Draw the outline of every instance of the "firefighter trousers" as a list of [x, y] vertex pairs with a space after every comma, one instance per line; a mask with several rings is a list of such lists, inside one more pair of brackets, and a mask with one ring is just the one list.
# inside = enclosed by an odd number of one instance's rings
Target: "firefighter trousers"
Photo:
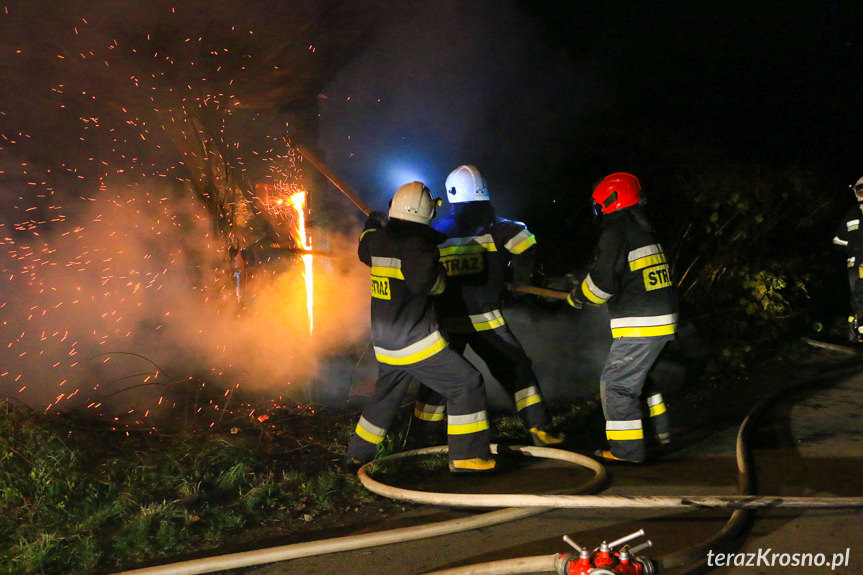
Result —
[[655, 384], [646, 385], [650, 371], [667, 343], [675, 336], [614, 338], [600, 378], [600, 388], [603, 411], [606, 421], [606, 435], [611, 453], [618, 458], [638, 462], [645, 461], [646, 455], [644, 425], [645, 403], [649, 425], [662, 444], [670, 440], [670, 424], [668, 414], [661, 394], [653, 390]]
[[853, 314], [852, 318], [849, 318], [849, 340], [852, 342], [860, 342], [863, 338], [863, 331], [859, 328], [863, 327], [863, 295], [863, 267], [859, 266], [848, 268], [848, 276], [850, 296], [850, 303], [852, 308]]
[[[463, 354], [468, 345], [486, 364], [489, 371], [513, 398], [517, 413], [527, 428], [542, 427], [551, 423], [551, 415], [545, 402], [530, 359], [518, 340], [506, 324], [494, 329], [464, 334], [454, 333], [449, 335], [450, 344], [453, 349]], [[420, 437], [433, 437], [440, 434], [433, 429], [437, 416], [443, 411], [444, 399], [432, 390], [425, 387], [420, 387], [415, 411]]]
[[430, 357], [415, 363], [397, 366], [378, 362], [378, 378], [375, 391], [364, 409], [348, 447], [347, 458], [366, 462], [373, 459], [391, 424], [413, 378], [443, 397], [445, 408], [449, 416], [447, 420], [447, 440], [449, 447], [449, 459], [454, 460], [490, 457], [490, 434], [482, 376], [475, 368], [456, 351], [448, 347]]

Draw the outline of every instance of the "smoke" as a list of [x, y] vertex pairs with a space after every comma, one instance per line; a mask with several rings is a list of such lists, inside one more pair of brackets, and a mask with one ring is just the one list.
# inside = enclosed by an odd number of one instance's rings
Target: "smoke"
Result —
[[[82, 408], [98, 413], [167, 414], [178, 396], [204, 385], [215, 396], [246, 390], [297, 401], [311, 401], [319, 394], [321, 362], [360, 354], [368, 333], [366, 269], [355, 259], [355, 228], [341, 227], [346, 239], [326, 233], [330, 258], [313, 257], [314, 330], [307, 315], [306, 267], [296, 254], [284, 250], [248, 269], [242, 304], [237, 299], [226, 244], [213, 230], [224, 229], [239, 190], [293, 171], [283, 150], [287, 122], [297, 120], [297, 113], [276, 113], [276, 106], [307, 98], [317, 73], [327, 74], [337, 60], [324, 30], [311, 25], [329, 13], [328, 25], [342, 25], [353, 12], [324, 2], [290, 3], [255, 12], [240, 2], [170, 3], [10, 3], [0, 11], [0, 45], [5, 52], [0, 99], [0, 320], [4, 337], [0, 351], [0, 393], [39, 408], [67, 410]], [[295, 222], [270, 211], [268, 222], [288, 244], [296, 237]], [[355, 40], [335, 42], [349, 54]], [[321, 238], [325, 231], [312, 229], [312, 238]]]
[[[600, 377], [611, 340], [608, 315], [605, 307], [592, 308], [576, 311], [562, 302], [548, 303], [526, 300], [503, 309], [506, 321], [532, 361], [535, 374], [544, 398], [552, 408], [569, 404], [578, 399], [598, 394]], [[484, 362], [469, 349], [465, 356], [483, 373], [490, 407], [496, 411], [511, 411], [513, 399], [499, 384], [489, 372]]]
[[[459, 163], [476, 163], [488, 179], [500, 215], [531, 221], [516, 209], [543, 196], [531, 180], [538, 164], [553, 169], [561, 153], [549, 154], [548, 142], [577, 129], [596, 93], [589, 72], [551, 44], [520, 2], [391, 2], [290, 2], [257, 12], [236, 1], [195, 2], [175, 6], [169, 2], [102, 4], [11, 3], [0, 15], [1, 43], [7, 54], [0, 97], [0, 273], [0, 320], [5, 340], [0, 355], [0, 392], [37, 407], [84, 408], [106, 412], [164, 410], [176, 391], [205, 381], [211, 390], [253, 390], [303, 401], [343, 398], [352, 382], [372, 376], [366, 348], [368, 333], [367, 271], [356, 260], [354, 222], [328, 210], [312, 210], [318, 221], [337, 221], [344, 238], [313, 228], [314, 249], [326, 249], [333, 257], [314, 257], [314, 330], [309, 334], [303, 262], [285, 251], [268, 264], [250, 269], [242, 309], [236, 297], [225, 245], [215, 234], [220, 205], [199, 203], [245, 178], [253, 185], [270, 176], [272, 163], [284, 160], [275, 149], [288, 121], [315, 123], [299, 116], [320, 84], [357, 53], [320, 94], [320, 146], [330, 166], [375, 209], [384, 209], [394, 189], [409, 180], [422, 179], [440, 194], [446, 174]], [[570, 320], [554, 317], [542, 329], [565, 337]], [[517, 331], [540, 357], [547, 344], [531, 344], [533, 324]], [[278, 110], [300, 102], [299, 110], [280, 117]], [[279, 237], [292, 237], [292, 229], [279, 229]], [[373, 44], [365, 36], [380, 27]]]
[[[276, 265], [252, 267], [245, 308], [240, 309], [222, 241], [214, 238], [210, 219], [200, 203], [174, 190], [137, 185], [108, 190], [71, 208], [76, 220], [27, 239], [6, 236], [0, 256], [3, 271], [2, 300], [3, 333], [9, 338], [0, 352], [0, 393], [34, 406], [54, 409], [91, 408], [100, 414], [149, 409], [151, 418], [171, 388], [193, 379], [228, 390], [241, 389], [305, 402], [314, 394], [315, 374], [327, 356], [347, 353], [367, 337], [366, 269], [352, 258], [331, 265], [313, 257], [315, 311], [314, 330], [310, 333], [303, 265], [298, 256], [288, 254]], [[336, 258], [347, 244], [337, 238], [329, 243]]]

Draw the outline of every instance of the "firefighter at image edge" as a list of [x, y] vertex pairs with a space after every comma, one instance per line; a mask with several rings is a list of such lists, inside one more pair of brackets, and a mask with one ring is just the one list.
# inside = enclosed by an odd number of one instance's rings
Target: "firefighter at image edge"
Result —
[[620, 172], [606, 176], [595, 188], [592, 196], [600, 227], [597, 256], [584, 280], [570, 292], [566, 302], [580, 310], [585, 304], [596, 305], [608, 304], [612, 341], [600, 378], [600, 390], [609, 449], [596, 451], [596, 455], [600, 460], [642, 463], [646, 458], [642, 400], [645, 399], [650, 425], [661, 445], [670, 442], [670, 422], [661, 394], [650, 390], [648, 374], [667, 343], [675, 338], [678, 319], [678, 300], [664, 252], [647, 217], [641, 194], [642, 188], [637, 178], [631, 174]]
[[[528, 284], [531, 278], [536, 250], [536, 239], [523, 223], [498, 217], [491, 202], [487, 183], [474, 165], [461, 165], [448, 174], [445, 185], [451, 212], [432, 226], [448, 238], [439, 246], [441, 260], [447, 271], [447, 286], [445, 292], [435, 301], [443, 328], [453, 348], [463, 354], [468, 345], [486, 364], [489, 371], [512, 397], [516, 412], [530, 433], [533, 445], [546, 446], [561, 444], [564, 440], [563, 435], [550, 432], [551, 415], [545, 402], [530, 359], [506, 322], [501, 310], [507, 267], [512, 264], [514, 285]], [[443, 398], [432, 390], [420, 386], [414, 414], [418, 430], [416, 434], [420, 444], [435, 444], [441, 436], [445, 410]]]
[[856, 199], [856, 205], [848, 209], [833, 238], [832, 243], [845, 249], [852, 315], [848, 319], [849, 326], [848, 333], [849, 341], [853, 343], [863, 343], [863, 326], [858, 322], [863, 310], [863, 230], [860, 225], [863, 214], [863, 177], [860, 177], [851, 187]]
[[419, 182], [411, 182], [397, 189], [390, 204], [389, 221], [384, 225], [382, 214], [372, 213], [367, 220], [359, 241], [358, 254], [361, 261], [371, 268], [371, 317], [372, 339], [378, 366], [378, 377], [374, 392], [364, 409], [347, 448], [344, 470], [351, 472], [374, 458], [392, 422], [413, 378], [446, 398], [449, 469], [455, 473], [479, 473], [493, 471], [498, 463], [490, 454], [490, 433], [482, 375], [461, 355], [450, 347], [440, 331], [431, 296], [443, 293], [447, 277], [439, 258], [438, 245], [445, 237], [429, 225], [441, 200], [432, 198], [429, 188]]

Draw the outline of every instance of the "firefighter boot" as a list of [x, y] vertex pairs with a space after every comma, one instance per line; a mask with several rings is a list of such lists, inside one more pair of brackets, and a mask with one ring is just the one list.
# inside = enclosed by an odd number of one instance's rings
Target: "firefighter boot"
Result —
[[565, 440], [565, 435], [561, 433], [555, 434], [551, 433], [546, 426], [538, 426], [530, 429], [531, 438], [534, 446], [543, 447], [547, 447], [562, 444]]
[[594, 456], [600, 461], [609, 463], [632, 464], [636, 465], [639, 464], [644, 463], [644, 461], [631, 460], [620, 458], [616, 456], [609, 450], [595, 450]]
[[356, 475], [359, 469], [366, 463], [356, 458], [346, 458], [343, 464], [343, 473], [350, 475]]
[[449, 469], [451, 473], [488, 473], [497, 470], [497, 461], [493, 458], [487, 458], [458, 459], [449, 461]]

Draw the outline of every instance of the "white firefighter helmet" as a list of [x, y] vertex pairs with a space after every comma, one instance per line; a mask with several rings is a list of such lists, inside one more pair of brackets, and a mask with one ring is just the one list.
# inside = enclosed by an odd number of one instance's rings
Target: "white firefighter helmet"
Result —
[[397, 189], [390, 204], [389, 217], [428, 225], [434, 217], [436, 208], [440, 203], [439, 199], [432, 198], [430, 190], [423, 183], [415, 181], [404, 185]]
[[490, 199], [486, 182], [476, 167], [472, 165], [461, 165], [450, 173], [447, 178], [445, 184], [448, 199], [451, 204], [458, 203], [478, 201], [489, 201]]
[[858, 203], [863, 203], [863, 177], [860, 177], [856, 182], [856, 183], [851, 186], [853, 192], [854, 192], [857, 199]]

